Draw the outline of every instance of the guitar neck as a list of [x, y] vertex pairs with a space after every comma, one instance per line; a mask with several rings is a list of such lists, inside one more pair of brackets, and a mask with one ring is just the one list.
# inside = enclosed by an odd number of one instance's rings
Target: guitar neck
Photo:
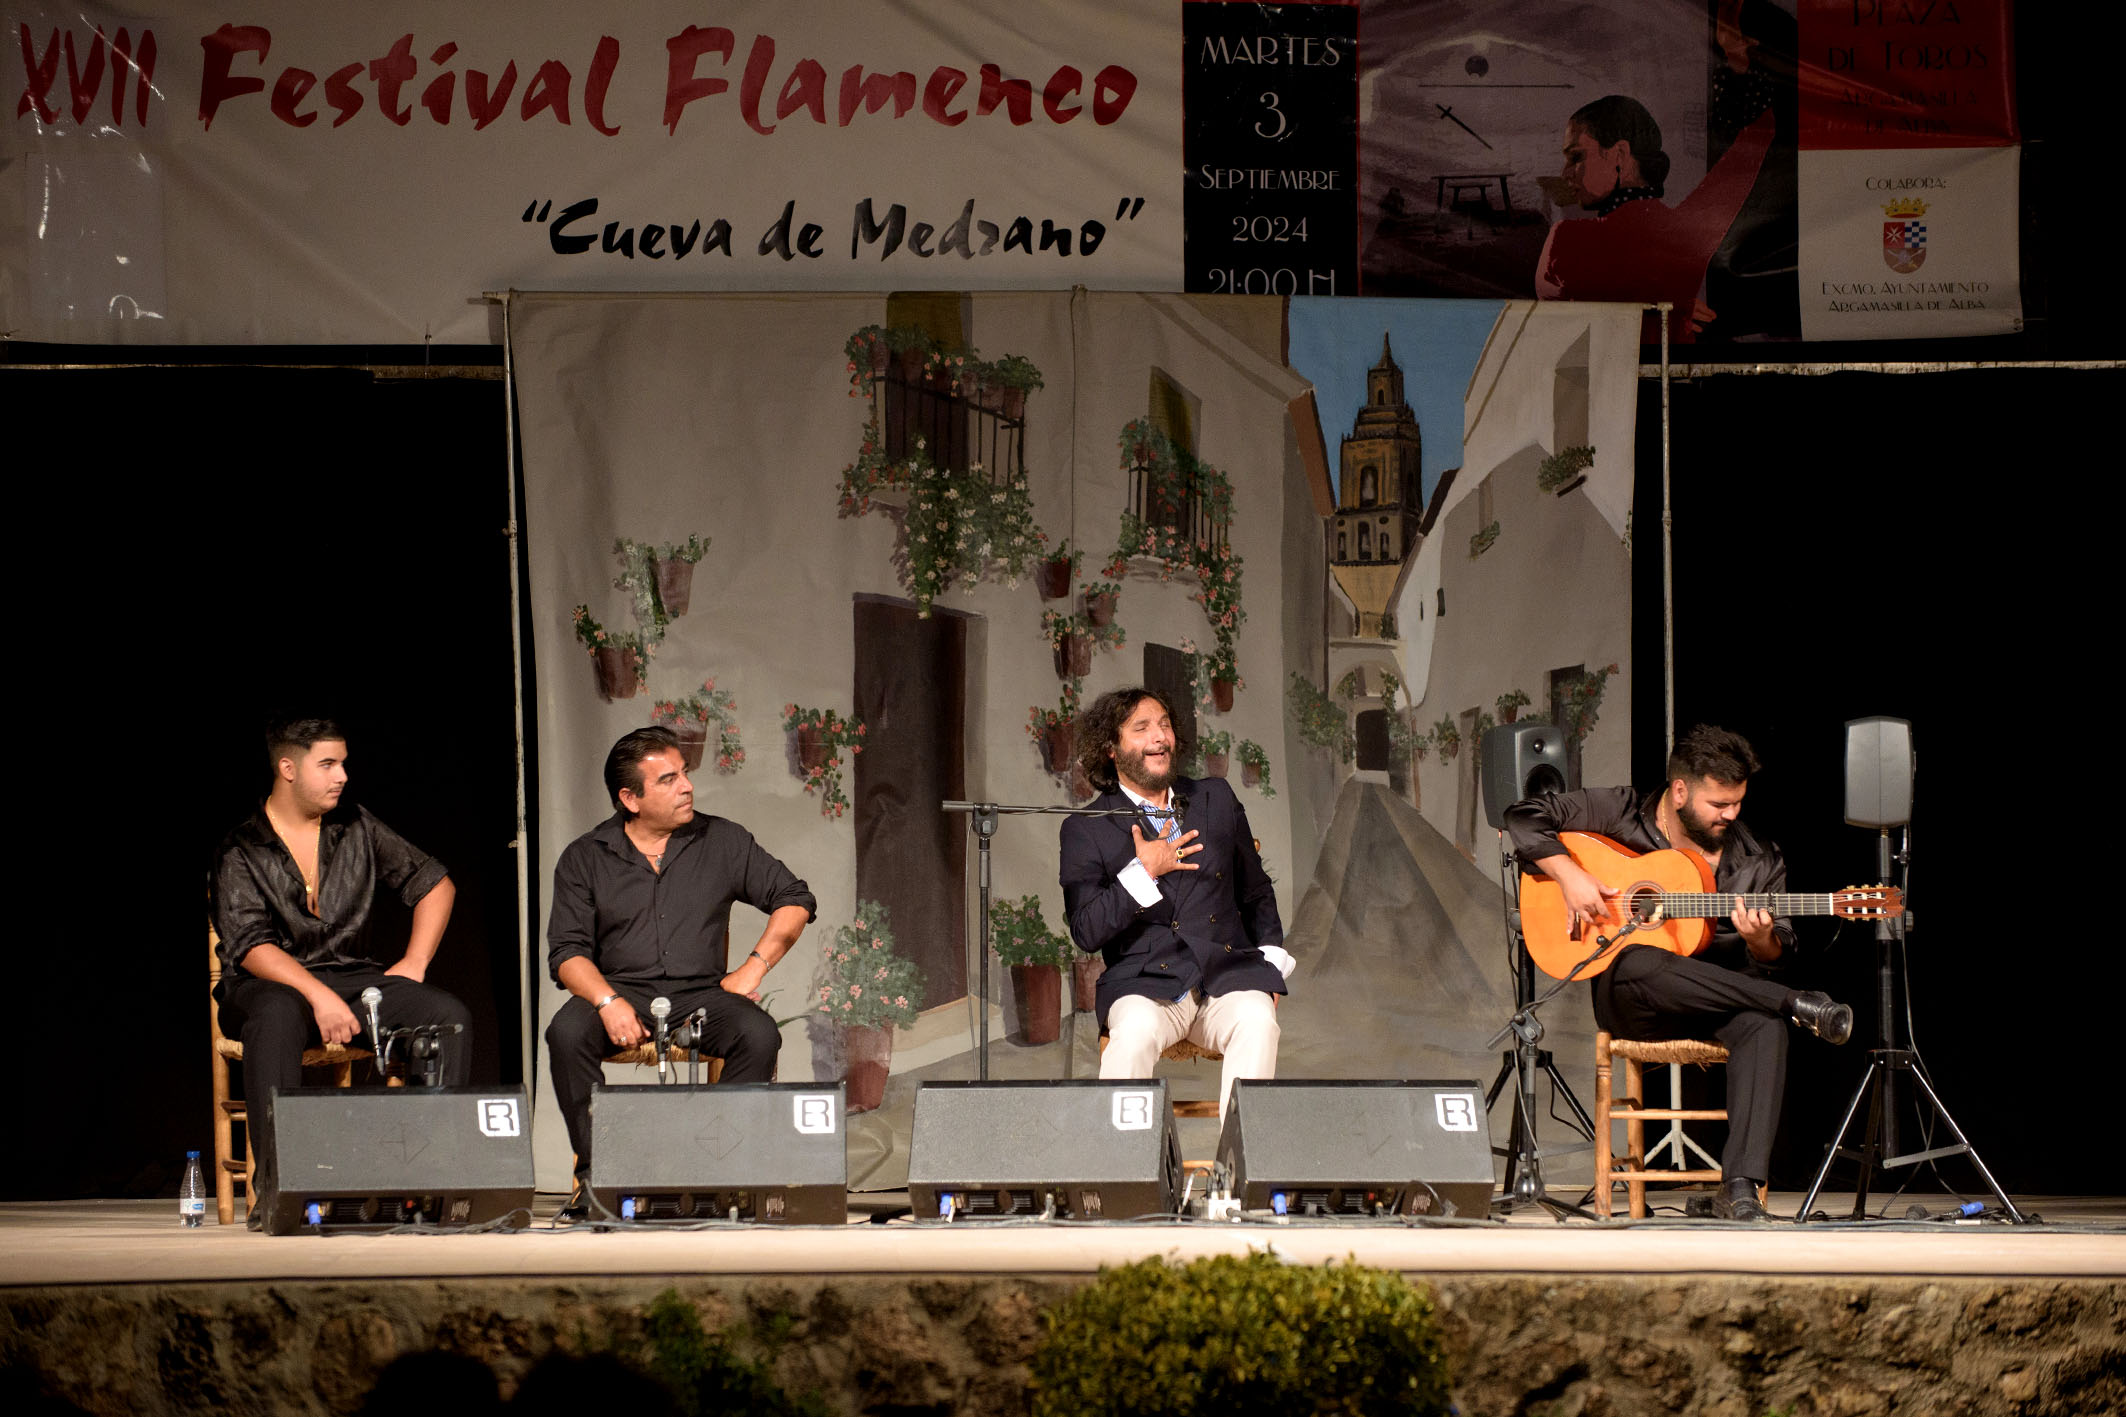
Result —
[[1818, 916], [1838, 913], [1831, 893], [1799, 894], [1777, 893], [1662, 893], [1656, 897], [1666, 918], [1723, 919], [1732, 914], [1738, 897], [1750, 909], [1767, 911], [1775, 915], [1800, 916]]

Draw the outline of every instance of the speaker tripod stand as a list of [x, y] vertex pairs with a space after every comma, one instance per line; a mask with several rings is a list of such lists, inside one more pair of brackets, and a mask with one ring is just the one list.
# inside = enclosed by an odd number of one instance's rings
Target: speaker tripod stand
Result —
[[1508, 1146], [1491, 1148], [1494, 1155], [1507, 1158], [1501, 1192], [1492, 1208], [1506, 1213], [1539, 1205], [1558, 1217], [1596, 1218], [1590, 1211], [1549, 1196], [1543, 1172], [1543, 1159], [1593, 1149], [1591, 1140], [1544, 1148], [1538, 1142], [1535, 1117], [1537, 1075], [1548, 1076], [1555, 1097], [1562, 1098], [1588, 1138], [1593, 1138], [1594, 1123], [1556, 1067], [1551, 1051], [1541, 1047], [1545, 1028], [1536, 1010], [1559, 990], [1555, 988], [1539, 998], [1535, 994], [1535, 966], [1525, 944], [1517, 902], [1517, 874], [1502, 841], [1500, 866], [1510, 962], [1515, 982], [1515, 1013], [1486, 1046], [1496, 1046], [1511, 1034], [1514, 1046], [1502, 1055], [1502, 1063], [1485, 1096], [1488, 1114], [1510, 1078], [1514, 1081], [1513, 1115]]
[[[1877, 925], [1877, 1024], [1882, 1046], [1869, 1052], [1869, 1063], [1795, 1220], [1806, 1224], [1833, 1164], [1841, 1158], [1857, 1159], [1860, 1165], [1851, 1220], [1864, 1220], [1869, 1192], [1877, 1169], [1887, 1170], [1964, 1154], [2014, 1225], [2038, 1220], [2021, 1212], [1998, 1184], [1931, 1085], [1908, 1028], [1900, 1035], [1895, 1008], [1897, 967], [1903, 962], [1905, 914], [1901, 909]], [[1896, 1081], [1901, 1076], [1909, 1076], [1956, 1144], [1897, 1155]], [[1883, 878], [1889, 880], [1892, 858], [1887, 829], [1879, 835], [1879, 861]], [[1846, 1144], [1863, 1099], [1868, 1103], [1865, 1126], [1854, 1146]], [[1900, 869], [1909, 867], [1909, 849], [1900, 849], [1894, 858]]]

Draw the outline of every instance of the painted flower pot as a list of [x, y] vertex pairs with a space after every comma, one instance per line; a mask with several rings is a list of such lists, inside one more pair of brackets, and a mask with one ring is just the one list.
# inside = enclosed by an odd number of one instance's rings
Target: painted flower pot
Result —
[[1083, 678], [1090, 672], [1093, 649], [1093, 641], [1088, 637], [1067, 633], [1055, 647], [1055, 659], [1057, 675], [1062, 679]]
[[1262, 769], [1253, 763], [1244, 761], [1242, 765], [1242, 780], [1244, 786], [1252, 788], [1260, 786], [1262, 776]]
[[1013, 420], [1023, 420], [1026, 410], [1027, 390], [1016, 387], [1007, 387], [1001, 391], [1001, 410], [1004, 417]]
[[1055, 1043], [1060, 1033], [1061, 971], [1056, 965], [1011, 965], [1010, 969], [1014, 988], [1015, 1033], [1018, 1041], [1028, 1045]]
[[1118, 597], [1112, 593], [1103, 593], [1096, 595], [1087, 595], [1085, 599], [1085, 607], [1087, 619], [1093, 626], [1102, 627], [1110, 625], [1114, 618]]
[[1228, 775], [1229, 761], [1229, 753], [1206, 753], [1202, 759], [1206, 777], [1224, 778]]
[[1041, 596], [1046, 600], [1060, 600], [1068, 597], [1071, 592], [1072, 567], [1068, 558], [1056, 558], [1037, 563], [1035, 567], [1035, 582]]
[[1502, 710], [1501, 721], [1510, 724], [1516, 722], [1520, 708], [1516, 705], [1511, 705]]
[[699, 722], [674, 722], [666, 725], [677, 738], [685, 769], [691, 773], [700, 767], [708, 736], [707, 724]]
[[685, 614], [689, 606], [694, 563], [682, 560], [658, 560], [653, 562], [659, 599], [667, 615], [673, 617]]
[[888, 371], [892, 356], [892, 350], [881, 340], [873, 340], [870, 345], [870, 367], [875, 375], [881, 375]]
[[1046, 764], [1049, 772], [1060, 773], [1069, 771], [1073, 759], [1074, 739], [1074, 724], [1066, 720], [1045, 728], [1042, 740]]
[[800, 728], [795, 731], [797, 754], [801, 768], [808, 774], [818, 771], [825, 766], [828, 754], [828, 747], [824, 731], [817, 728]]
[[1234, 680], [1214, 678], [1211, 684], [1213, 702], [1217, 711], [1221, 713], [1230, 712], [1233, 706], [1236, 686]]
[[1073, 1003], [1075, 1012], [1091, 1013], [1096, 1010], [1098, 980], [1105, 970], [1103, 956], [1081, 952], [1073, 963]]
[[841, 1046], [847, 1111], [852, 1114], [876, 1109], [882, 1105], [886, 1083], [890, 1070], [895, 1030], [889, 1026], [866, 1026], [846, 1025], [841, 1028]]
[[599, 694], [608, 701], [634, 697], [640, 687], [637, 654], [632, 648], [616, 646], [597, 646], [591, 652]]
[[920, 349], [905, 349], [894, 352], [894, 362], [901, 381], [907, 384], [913, 385], [921, 382], [926, 356]]

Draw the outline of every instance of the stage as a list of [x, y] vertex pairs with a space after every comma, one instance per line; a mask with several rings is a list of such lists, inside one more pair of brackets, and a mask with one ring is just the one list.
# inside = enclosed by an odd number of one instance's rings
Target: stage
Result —
[[[1683, 1192], [1655, 1192], [1655, 1219], [1601, 1223], [1522, 1212], [1502, 1222], [919, 1223], [894, 1218], [904, 1195], [857, 1195], [845, 1227], [608, 1231], [554, 1226], [549, 1196], [529, 1230], [492, 1234], [263, 1237], [235, 1226], [182, 1231], [165, 1201], [0, 1205], [5, 1313], [0, 1352], [50, 1394], [91, 1412], [352, 1411], [392, 1357], [433, 1347], [476, 1356], [494, 1367], [505, 1394], [543, 1353], [639, 1343], [641, 1307], [675, 1285], [713, 1328], [787, 1320], [790, 1338], [775, 1365], [787, 1388], [818, 1388], [833, 1411], [1020, 1412], [1039, 1311], [1108, 1264], [1267, 1249], [1293, 1264], [1353, 1261], [1401, 1272], [1435, 1292], [1462, 1412], [1666, 1410], [1734, 1414], [1888, 1411], [2105, 1412], [2126, 1404], [2126, 1198], [2016, 1198], [2043, 1222], [2017, 1227], [1991, 1220], [1736, 1226], [1678, 1217]], [[1953, 1211], [1955, 1198], [1899, 1196], [1887, 1213]], [[1819, 1197], [1822, 1214], [1848, 1214], [1851, 1195]], [[1801, 1195], [1773, 1193], [1773, 1213], [1791, 1215]]]

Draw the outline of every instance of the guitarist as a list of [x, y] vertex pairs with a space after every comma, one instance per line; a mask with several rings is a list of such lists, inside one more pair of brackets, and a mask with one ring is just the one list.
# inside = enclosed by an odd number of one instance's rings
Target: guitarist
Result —
[[[1723, 1182], [1712, 1212], [1723, 1220], [1768, 1220], [1756, 1190], [1765, 1181], [1783, 1096], [1788, 1022], [1835, 1044], [1851, 1037], [1852, 1010], [1819, 992], [1796, 992], [1779, 981], [1796, 939], [1789, 919], [1744, 906], [1740, 898], [1700, 953], [1688, 956], [1624, 940], [1612, 966], [1593, 978], [1595, 1016], [1603, 1031], [1637, 1042], [1710, 1037], [1729, 1049], [1729, 1135], [1722, 1157]], [[1739, 895], [1785, 891], [1786, 871], [1779, 848], [1754, 836], [1738, 819], [1750, 776], [1761, 765], [1742, 735], [1700, 724], [1677, 741], [1667, 764], [1667, 787], [1645, 796], [1628, 787], [1541, 794], [1514, 804], [1505, 817], [1519, 863], [1556, 881], [1590, 954], [1624, 923], [1612, 900], [1617, 894], [1573, 860], [1557, 837], [1562, 830], [1599, 834], [1637, 853], [1671, 848], [1695, 851], [1712, 867], [1717, 889]]]

